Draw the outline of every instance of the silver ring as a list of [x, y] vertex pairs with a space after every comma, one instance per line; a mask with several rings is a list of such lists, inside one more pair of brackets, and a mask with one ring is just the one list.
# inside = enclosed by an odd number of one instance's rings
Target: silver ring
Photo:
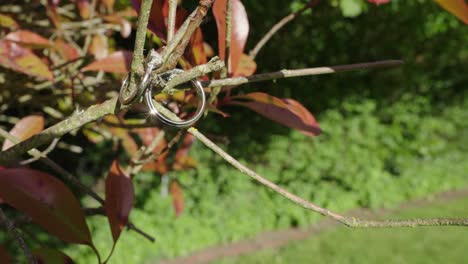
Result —
[[[153, 88], [152, 85], [146, 90], [145, 97], [145, 101], [149, 109], [150, 113], [156, 115], [158, 119], [159, 119], [164, 123], [175, 127], [182, 128], [190, 126], [201, 118], [204, 112], [206, 104], [206, 97], [202, 84], [197, 80], [191, 80], [192, 85], [195, 87], [197, 94], [200, 99], [197, 110], [195, 114], [192, 118], [187, 120], [179, 121], [172, 120], [162, 114], [158, 111], [153, 103], [152, 96], [152, 92]], [[179, 69], [175, 69], [169, 73], [172, 74], [178, 74], [184, 71]]]
[[150, 63], [149, 65], [148, 63], [143, 77], [140, 83], [137, 88], [136, 88], [132, 94], [128, 95], [129, 81], [130, 73], [128, 74], [122, 83], [121, 88], [119, 94], [119, 102], [123, 105], [127, 105], [133, 103], [136, 99], [140, 97], [145, 90], [148, 83], [150, 79], [150, 76], [155, 66], [154, 64]]

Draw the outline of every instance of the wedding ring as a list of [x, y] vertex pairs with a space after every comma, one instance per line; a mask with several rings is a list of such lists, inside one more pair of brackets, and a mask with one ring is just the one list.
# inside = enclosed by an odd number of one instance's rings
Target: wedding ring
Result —
[[[206, 104], [206, 96], [203, 87], [199, 81], [194, 79], [190, 81], [192, 85], [196, 90], [197, 95], [200, 99], [197, 110], [194, 115], [190, 119], [181, 121], [172, 120], [161, 113], [156, 108], [153, 102], [153, 86], [151, 83], [145, 93], [145, 102], [148, 107], [151, 114], [153, 114], [165, 124], [176, 127], [181, 128], [190, 126], [200, 119], [203, 115]], [[174, 70], [161, 74], [161, 78], [169, 79], [175, 74], [179, 74], [185, 71], [179, 69], [174, 69]], [[163, 88], [158, 85], [158, 88]]]

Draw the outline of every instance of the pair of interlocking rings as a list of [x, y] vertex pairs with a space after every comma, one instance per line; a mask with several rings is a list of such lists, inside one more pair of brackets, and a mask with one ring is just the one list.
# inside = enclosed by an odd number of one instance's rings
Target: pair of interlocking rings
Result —
[[[150, 80], [150, 76], [155, 67], [161, 66], [151, 62], [146, 64], [146, 69], [142, 79], [133, 93], [127, 95], [128, 91], [130, 74], [125, 78], [120, 89], [119, 100], [122, 105], [127, 105], [132, 103], [144, 93], [144, 100], [149, 110], [149, 113], [157, 117], [164, 124], [180, 128], [189, 127], [201, 118], [204, 112], [206, 101], [206, 96], [203, 87], [199, 81], [194, 79], [190, 81], [192, 85], [195, 89], [198, 97], [200, 98], [200, 102], [194, 115], [189, 120], [174, 120], [161, 113], [156, 107], [153, 101], [153, 89], [156, 85], [159, 91], [163, 89], [162, 82], [158, 82], [155, 86]], [[173, 69], [157, 76], [161, 79], [169, 80], [175, 75], [185, 72], [180, 69]]]

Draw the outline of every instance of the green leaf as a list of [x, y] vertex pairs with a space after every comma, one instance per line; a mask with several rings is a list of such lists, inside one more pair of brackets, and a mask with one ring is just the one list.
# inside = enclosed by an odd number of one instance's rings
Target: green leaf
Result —
[[340, 7], [344, 16], [347, 17], [355, 17], [361, 14], [363, 10], [362, 7], [362, 1], [360, 0], [341, 0], [340, 5]]

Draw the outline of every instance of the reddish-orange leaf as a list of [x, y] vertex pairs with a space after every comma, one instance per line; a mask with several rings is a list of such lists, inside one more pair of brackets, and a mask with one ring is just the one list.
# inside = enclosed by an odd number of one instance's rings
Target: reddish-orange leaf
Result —
[[437, 0], [435, 1], [445, 9], [454, 15], [461, 20], [466, 24], [468, 24], [468, 5], [465, 0]]
[[39, 48], [50, 47], [51, 45], [50, 41], [47, 39], [33, 32], [26, 30], [17, 30], [6, 35], [5, 39], [6, 39], [19, 44], [23, 46], [34, 48]]
[[35, 257], [38, 264], [72, 264], [74, 263], [72, 259], [64, 253], [52, 248], [37, 248], [33, 250], [32, 249], [32, 253], [34, 257]]
[[[169, 168], [165, 161], [169, 153], [167, 152], [161, 154], [155, 161], [145, 164], [143, 170], [148, 171], [154, 171], [160, 174], [164, 174], [168, 172]], [[156, 137], [159, 132], [159, 128], [146, 128], [142, 129], [138, 129], [135, 131], [141, 139], [144, 145], [149, 145], [154, 137]], [[159, 145], [154, 149], [153, 154], [158, 155], [168, 144], [164, 138]]]
[[170, 191], [172, 198], [174, 208], [176, 217], [179, 217], [182, 212], [184, 208], [184, 197], [182, 189], [178, 183], [177, 181], [172, 181], [170, 185]]
[[87, 19], [90, 18], [91, 12], [91, 8], [92, 8], [90, 3], [89, 0], [72, 0], [72, 2], [76, 2], [75, 3], [78, 8], [80, 15], [83, 19]]
[[106, 193], [105, 208], [111, 229], [112, 235], [115, 242], [117, 241], [123, 229], [128, 222], [129, 215], [134, 203], [134, 187], [131, 178], [123, 172], [117, 161], [114, 161], [106, 179], [106, 187], [105, 191]]
[[234, 73], [233, 76], [250, 76], [255, 73], [257, 66], [257, 64], [253, 61], [251, 57], [245, 54], [242, 54], [240, 59], [238, 67]]
[[19, 26], [17, 22], [9, 16], [2, 14], [0, 14], [0, 28], [7, 28], [10, 30], [15, 30], [19, 28]]
[[131, 156], [133, 156], [138, 150], [138, 146], [135, 141], [130, 135], [128, 130], [121, 128], [112, 127], [111, 129], [110, 127], [110, 132], [119, 139], [123, 147], [127, 153]]
[[373, 3], [377, 5], [389, 3], [391, 0], [368, 0], [368, 2]]
[[67, 242], [74, 243], [92, 245], [90, 233], [85, 221], [85, 216], [78, 201], [68, 187], [56, 178], [46, 173], [35, 170], [23, 168], [8, 169], [0, 170], [0, 196], [5, 202], [31, 217], [32, 221], [43, 227], [51, 234]]
[[0, 263], [5, 264], [10, 264], [12, 263], [12, 259], [10, 255], [6, 249], [1, 245], [0, 246]]
[[53, 75], [46, 64], [29, 49], [21, 46], [11, 41], [7, 40], [0, 40], [0, 65], [7, 68], [29, 75], [53, 81]]
[[[10, 132], [12, 135], [23, 141], [40, 132], [44, 129], [44, 120], [43, 116], [39, 115], [31, 115], [23, 118], [17, 122]], [[14, 145], [11, 141], [5, 140], [2, 147], [2, 151], [7, 149]]]
[[50, 0], [48, 0], [47, 3], [46, 7], [46, 11], [47, 15], [54, 25], [55, 28], [59, 28], [60, 26], [60, 16], [57, 10], [58, 1]]
[[[319, 134], [321, 130], [313, 115], [303, 106], [298, 102], [292, 99], [278, 98], [265, 93], [256, 92], [248, 94], [233, 97], [234, 101], [229, 101], [228, 104], [240, 105], [248, 108], [272, 120], [287, 126], [298, 130], [302, 133], [309, 136], [315, 136]], [[249, 101], [239, 101], [236, 99], [245, 99]]]
[[99, 34], [100, 35], [94, 35], [91, 41], [88, 52], [93, 55], [98, 60], [102, 59], [108, 56], [108, 40], [107, 36]]
[[[232, 0], [232, 20], [231, 31], [230, 66], [231, 72], [236, 72], [238, 66], [246, 43], [249, 31], [249, 24], [247, 14], [245, 8], [240, 0]], [[226, 20], [226, 6], [227, 0], [216, 0], [213, 6], [213, 10], [218, 30], [218, 44], [220, 57], [224, 60], [225, 56]]]
[[189, 61], [192, 66], [204, 64], [207, 62], [207, 56], [205, 52], [204, 41], [203, 35], [201, 30], [199, 27], [194, 33], [190, 39], [189, 48], [186, 53], [186, 57]]
[[71, 45], [65, 42], [61, 39], [57, 39], [55, 42], [54, 48], [55, 48], [62, 58], [68, 61], [73, 60], [79, 57], [79, 53], [77, 49]]
[[102, 71], [116, 73], [126, 73], [129, 71], [132, 58], [132, 52], [124, 50], [115, 52], [104, 58], [93, 62], [82, 68], [81, 71]]

